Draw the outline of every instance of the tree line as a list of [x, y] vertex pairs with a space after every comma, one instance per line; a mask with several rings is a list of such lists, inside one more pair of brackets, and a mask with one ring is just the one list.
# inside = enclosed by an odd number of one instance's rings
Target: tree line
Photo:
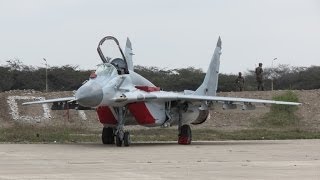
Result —
[[[273, 79], [274, 88], [275, 90], [280, 89], [299, 89], [320, 89], [320, 66], [302, 67], [294, 67], [287, 65], [279, 65], [278, 67], [272, 68], [264, 68], [264, 85], [266, 90], [271, 90], [271, 79]], [[165, 90], [171, 91], [196, 90], [203, 81], [205, 74], [202, 70], [192, 67], [176, 69], [163, 69], [156, 67], [147, 67], [138, 65], [134, 67], [136, 72], [148, 79], [157, 86]], [[0, 92], [21, 89], [33, 89], [39, 91], [44, 91], [46, 86], [46, 68], [29, 66], [25, 65], [18, 59], [8, 60], [5, 65], [0, 65]], [[78, 66], [66, 65], [62, 66], [47, 67], [47, 78], [49, 91], [68, 91], [75, 90], [81, 86], [84, 81], [89, 79], [89, 77], [93, 70], [79, 70]], [[236, 74], [222, 74], [219, 75], [218, 91], [236, 91], [235, 79], [238, 77]], [[243, 72], [245, 79], [245, 85], [244, 90], [249, 91], [256, 90], [257, 86], [254, 70], [248, 70]]]

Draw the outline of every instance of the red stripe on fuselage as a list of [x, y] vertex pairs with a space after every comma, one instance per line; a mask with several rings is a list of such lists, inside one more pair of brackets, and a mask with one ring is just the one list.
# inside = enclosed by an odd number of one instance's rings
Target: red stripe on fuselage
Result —
[[117, 121], [112, 112], [108, 106], [101, 106], [97, 108], [97, 111], [96, 109], [99, 119], [99, 121], [103, 124], [110, 124], [114, 125], [117, 124]]
[[148, 92], [160, 91], [160, 87], [156, 87], [142, 86], [135, 86], [135, 88]]
[[146, 102], [137, 102], [128, 105], [128, 108], [131, 113], [135, 118], [138, 123], [142, 125], [148, 125], [153, 124], [155, 123], [155, 119], [150, 112], [147, 107], [145, 103]]

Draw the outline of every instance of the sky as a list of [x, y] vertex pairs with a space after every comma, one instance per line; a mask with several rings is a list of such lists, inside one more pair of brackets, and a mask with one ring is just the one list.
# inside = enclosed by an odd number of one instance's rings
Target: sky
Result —
[[5, 65], [7, 60], [17, 58], [25, 64], [44, 68], [44, 57], [50, 66], [79, 65], [80, 69], [94, 69], [101, 61], [96, 50], [98, 43], [103, 36], [112, 35], [118, 38], [123, 49], [128, 36], [132, 43], [134, 54], [133, 60], [135, 65], [154, 66], [163, 69], [168, 69], [192, 67], [206, 71], [219, 36], [222, 40], [222, 50], [220, 72], [237, 74], [237, 72], [251, 70], [260, 62], [266, 67], [276, 66], [280, 64], [287, 64], [293, 66], [303, 66], [320, 65], [320, 1], [313, 0], [192, 0], [53, 0], [0, 0], [0, 64]]

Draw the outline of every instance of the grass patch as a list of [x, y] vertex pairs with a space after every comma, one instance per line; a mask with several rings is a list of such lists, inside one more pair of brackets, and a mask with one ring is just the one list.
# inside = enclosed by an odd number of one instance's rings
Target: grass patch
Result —
[[[0, 142], [27, 143], [69, 143], [88, 142], [101, 143], [101, 131], [90, 131], [82, 128], [58, 127], [35, 127], [30, 125], [28, 126], [23, 126], [11, 128], [0, 129]], [[202, 140], [212, 141], [217, 140], [246, 140], [277, 139], [320, 139], [320, 132], [313, 132], [301, 131], [297, 129], [287, 130], [254, 129], [234, 131], [223, 131], [208, 129], [195, 129], [193, 132], [193, 141]], [[153, 128], [146, 130], [134, 130], [130, 131], [132, 141], [176, 141], [178, 133], [176, 129], [163, 129]]]
[[242, 130], [229, 132], [219, 131], [215, 131], [209, 130], [202, 132], [201, 131], [194, 135], [194, 139], [205, 140], [257, 140], [266, 139], [270, 140], [281, 139], [316, 139], [320, 138], [320, 132], [311, 132], [296, 130], [288, 130], [282, 131], [263, 129], [251, 129], [249, 130]]
[[[93, 131], [78, 127], [39, 127], [28, 125], [20, 125], [12, 127], [0, 129], [0, 142], [25, 143], [75, 143], [86, 142], [101, 143], [101, 131]], [[231, 131], [225, 131], [210, 129], [194, 129], [192, 132], [194, 141], [198, 141], [203, 140], [207, 141], [224, 140], [264, 140], [287, 139], [320, 139], [320, 132], [316, 132], [302, 131], [294, 128], [288, 129], [283, 128], [278, 130], [261, 128], [259, 129], [254, 129]], [[149, 128], [151, 129], [130, 130], [132, 142], [143, 141], [177, 141], [178, 135], [178, 131], [174, 129]]]
[[[297, 112], [298, 106], [272, 104], [271, 109], [270, 107], [270, 112], [265, 114], [262, 118], [262, 122], [261, 120], [257, 125], [263, 127], [297, 127], [299, 124], [299, 117], [295, 114], [296, 110]], [[281, 95], [273, 97], [274, 100], [282, 101], [297, 102], [299, 102], [298, 97], [295, 93], [291, 91], [287, 91], [287, 92]]]
[[96, 142], [98, 138], [98, 133], [87, 130], [83, 128], [77, 127], [41, 127], [29, 125], [23, 125], [19, 124], [12, 127], [0, 129], [0, 142], [28, 143], [32, 142], [34, 143], [38, 142], [45, 143], [60, 143], [81, 142]]

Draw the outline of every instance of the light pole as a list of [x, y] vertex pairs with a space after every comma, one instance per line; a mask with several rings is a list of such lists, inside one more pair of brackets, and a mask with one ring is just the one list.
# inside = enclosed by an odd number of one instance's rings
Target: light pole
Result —
[[277, 58], [275, 58], [272, 60], [271, 71], [272, 69], [271, 76], [271, 89], [273, 92], [273, 85], [274, 73], [273, 64], [274, 60], [277, 60]]
[[48, 88], [47, 75], [47, 68], [48, 66], [47, 61], [44, 57], [43, 60], [45, 61], [46, 69], [46, 92], [48, 92]]

